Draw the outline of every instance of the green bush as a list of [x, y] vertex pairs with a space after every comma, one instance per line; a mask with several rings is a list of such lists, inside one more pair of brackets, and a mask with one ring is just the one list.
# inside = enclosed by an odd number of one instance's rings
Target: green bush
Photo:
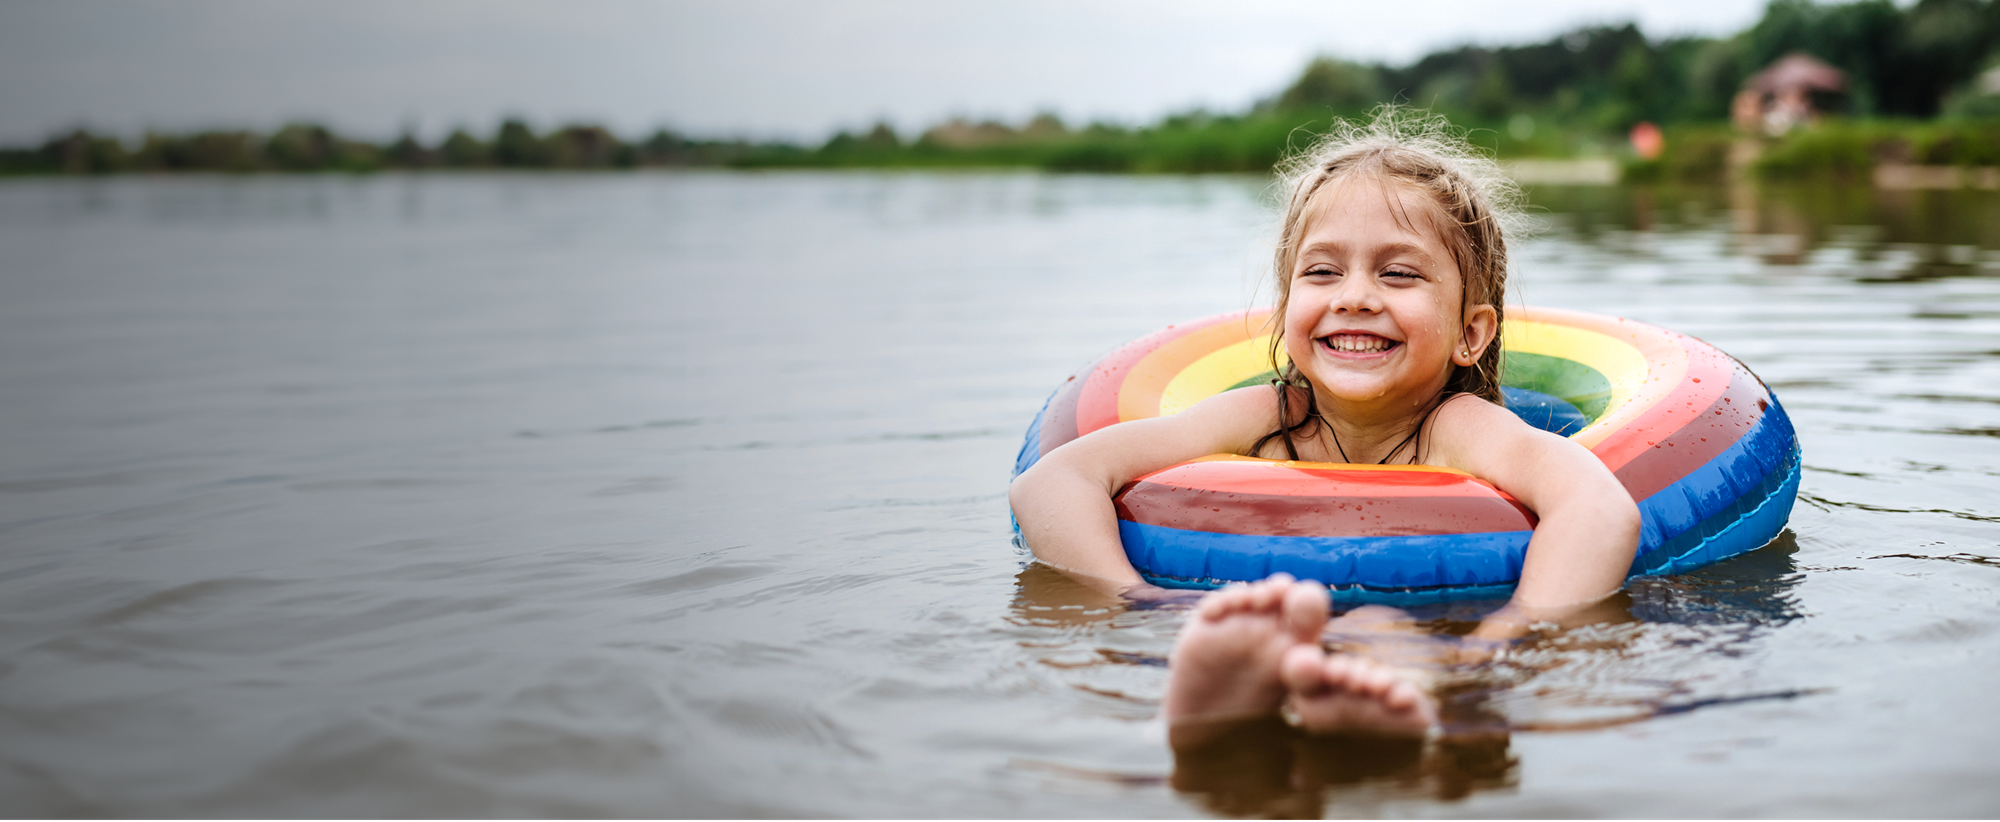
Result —
[[1754, 165], [1759, 176], [1774, 179], [1828, 179], [1851, 182], [1868, 180], [1874, 166], [1878, 150], [1895, 151], [1892, 140], [1896, 135], [1887, 132], [1882, 125], [1830, 119], [1815, 126], [1798, 129], [1766, 146]]
[[1111, 173], [1132, 171], [1136, 164], [1134, 154], [1129, 147], [1107, 140], [1080, 140], [1054, 150], [1047, 155], [1040, 165], [1044, 168], [1054, 171]]
[[1741, 138], [1728, 127], [1719, 125], [1684, 125], [1665, 128], [1662, 156], [1650, 161], [1634, 158], [1624, 165], [1624, 179], [1631, 182], [1714, 182], [1727, 177], [1729, 156], [1735, 143]]
[[1919, 162], [1938, 165], [1989, 166], [2000, 165], [2000, 120], [1985, 121], [1958, 121], [1933, 124], [1921, 130], [1914, 152]]

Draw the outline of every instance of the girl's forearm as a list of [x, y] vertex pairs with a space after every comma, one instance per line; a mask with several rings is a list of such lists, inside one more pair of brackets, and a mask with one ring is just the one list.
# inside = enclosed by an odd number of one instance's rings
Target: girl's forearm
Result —
[[1493, 642], [1507, 642], [1526, 636], [1539, 624], [1567, 625], [1578, 620], [1579, 616], [1596, 612], [1598, 606], [1622, 587], [1638, 544], [1640, 521], [1636, 507], [1622, 494], [1582, 495], [1550, 508], [1530, 539], [1519, 585], [1507, 605], [1486, 618], [1468, 638]]
[[1017, 479], [1010, 488], [1009, 498], [1023, 538], [1038, 560], [1067, 573], [1099, 591], [1126, 596], [1136, 588], [1145, 587], [1144, 581], [1126, 558], [1117, 529], [1117, 516], [1106, 488], [1058, 465], [1036, 465]]
[[1620, 487], [1615, 493], [1579, 494], [1547, 508], [1531, 538], [1524, 560], [1520, 581], [1510, 603], [1533, 616], [1536, 621], [1560, 621], [1570, 613], [1587, 607], [1620, 590], [1634, 558], [1639, 538], [1640, 520], [1637, 509]]

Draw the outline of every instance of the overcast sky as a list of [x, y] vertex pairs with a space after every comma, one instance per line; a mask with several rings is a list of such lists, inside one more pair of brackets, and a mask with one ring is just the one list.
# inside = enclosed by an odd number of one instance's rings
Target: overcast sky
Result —
[[0, 0], [0, 143], [25, 144], [78, 125], [129, 136], [147, 129], [270, 128], [289, 120], [311, 119], [357, 136], [383, 140], [410, 126], [431, 140], [459, 125], [486, 133], [506, 114], [521, 115], [538, 127], [595, 121], [631, 137], [664, 126], [695, 134], [813, 140], [884, 118], [907, 132], [955, 114], [1019, 121], [1039, 110], [1053, 110], [1074, 123], [1098, 118], [1135, 124], [1194, 106], [1235, 110], [1284, 86], [1314, 53], [1401, 64], [1433, 49], [1466, 43], [1505, 44], [1542, 40], [1580, 24], [1636, 22], [1650, 35], [1731, 33], [1756, 21], [1764, 0], [1235, 0], [1231, 2], [1066, 0], [954, 3], [902, 0], [683, 2], [487, 0], [174, 0]]

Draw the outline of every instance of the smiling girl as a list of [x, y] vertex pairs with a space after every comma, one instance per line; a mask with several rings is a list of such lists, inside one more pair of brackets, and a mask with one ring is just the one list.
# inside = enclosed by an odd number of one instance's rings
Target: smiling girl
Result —
[[[1539, 621], [1561, 622], [1620, 589], [1637, 546], [1640, 517], [1630, 496], [1601, 461], [1577, 443], [1530, 426], [1500, 405], [1499, 346], [1507, 258], [1502, 226], [1512, 192], [1493, 164], [1453, 137], [1443, 120], [1385, 108], [1366, 126], [1345, 123], [1289, 166], [1281, 184], [1289, 195], [1275, 254], [1274, 385], [1226, 391], [1174, 416], [1129, 421], [1096, 431], [1053, 450], [1015, 480], [1009, 496], [1025, 541], [1038, 559], [1102, 590], [1134, 599], [1163, 598], [1125, 559], [1111, 497], [1139, 476], [1215, 452], [1318, 462], [1432, 465], [1468, 472], [1513, 496], [1539, 516], [1514, 596], [1474, 632], [1477, 640], [1513, 640]], [[1286, 711], [1308, 729], [1420, 732], [1436, 724], [1435, 703], [1419, 667], [1394, 654], [1395, 643], [1350, 642], [1358, 651], [1328, 655], [1321, 633], [1394, 635], [1408, 621], [1394, 609], [1366, 606], [1330, 622], [1327, 589], [1281, 576], [1204, 596], [1176, 642], [1164, 711], [1170, 722]]]

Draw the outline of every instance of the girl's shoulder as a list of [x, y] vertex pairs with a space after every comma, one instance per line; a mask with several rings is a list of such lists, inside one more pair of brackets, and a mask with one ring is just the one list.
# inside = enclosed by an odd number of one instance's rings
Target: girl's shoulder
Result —
[[1466, 471], [1484, 477], [1496, 461], [1507, 461], [1520, 455], [1523, 449], [1582, 448], [1572, 441], [1530, 425], [1510, 410], [1494, 402], [1470, 393], [1460, 393], [1445, 400], [1433, 414], [1433, 458], [1427, 462]]
[[1459, 392], [1441, 401], [1433, 413], [1434, 424], [1439, 425], [1474, 423], [1485, 421], [1495, 413], [1518, 420], [1513, 413], [1497, 403], [1469, 392]]
[[1447, 461], [1440, 464], [1464, 470], [1463, 461], [1467, 451], [1493, 444], [1495, 437], [1505, 440], [1535, 430], [1511, 411], [1492, 401], [1474, 394], [1461, 392], [1445, 399], [1431, 415], [1433, 450]]

